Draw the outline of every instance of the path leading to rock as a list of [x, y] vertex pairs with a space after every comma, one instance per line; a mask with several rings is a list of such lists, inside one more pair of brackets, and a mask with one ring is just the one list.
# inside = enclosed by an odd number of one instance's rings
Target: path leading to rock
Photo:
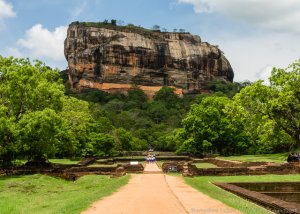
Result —
[[159, 174], [162, 170], [155, 164], [146, 164], [145, 169], [146, 174], [133, 174], [128, 184], [112, 195], [104, 198], [100, 201], [96, 202], [87, 210], [81, 214], [153, 214], [175, 214], [198, 213], [238, 213], [237, 211], [195, 190], [183, 182], [182, 178]]
[[217, 200], [213, 199], [206, 195], [196, 190], [188, 185], [184, 183], [183, 179], [179, 177], [171, 176], [166, 175], [166, 180], [172, 191], [183, 205], [188, 212], [189, 213], [203, 213], [216, 214], [214, 213], [221, 214], [235, 214], [240, 213], [240, 212], [228, 206]]

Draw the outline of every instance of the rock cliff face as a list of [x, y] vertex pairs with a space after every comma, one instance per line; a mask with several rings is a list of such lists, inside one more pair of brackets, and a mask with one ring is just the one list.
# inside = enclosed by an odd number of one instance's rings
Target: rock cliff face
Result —
[[66, 41], [65, 39], [65, 56], [68, 62], [68, 71], [69, 81], [73, 89], [80, 90], [83, 88], [94, 88], [110, 92], [125, 92], [133, 85], [139, 85], [150, 97], [163, 86], [170, 86], [175, 88], [177, 94], [200, 92], [205, 89], [206, 83], [216, 77], [232, 81], [234, 76], [233, 71], [228, 61], [217, 47], [201, 41], [200, 37], [186, 33], [174, 33], [133, 29], [122, 27], [107, 27], [87, 26], [82, 23], [73, 23], [69, 25]]

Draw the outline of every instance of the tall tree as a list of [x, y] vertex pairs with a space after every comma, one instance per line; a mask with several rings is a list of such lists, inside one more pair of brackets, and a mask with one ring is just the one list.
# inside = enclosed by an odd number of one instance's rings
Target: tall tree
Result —
[[37, 61], [34, 65], [27, 59], [4, 58], [0, 56], [0, 69], [1, 73], [0, 90], [0, 104], [2, 104], [8, 108], [8, 115], [14, 117], [18, 121], [25, 113], [29, 112], [42, 110], [45, 108], [51, 108], [57, 112], [62, 109], [62, 98], [64, 95], [64, 87], [58, 70], [53, 70], [46, 66], [41, 62]]
[[[194, 153], [200, 153], [205, 152], [208, 150], [213, 150], [225, 155], [239, 153], [243, 150], [247, 141], [247, 133], [245, 133], [243, 125], [243, 110], [233, 105], [231, 100], [226, 97], [219, 97], [211, 96], [203, 99], [201, 103], [197, 105], [193, 105], [187, 116], [183, 121], [184, 132], [180, 137], [186, 140], [179, 146], [178, 151], [184, 151]], [[240, 116], [235, 116], [233, 112], [234, 112]]]
[[[29, 119], [28, 114], [34, 118], [45, 116], [44, 111], [46, 109], [53, 111], [52, 116], [62, 110], [62, 98], [64, 95], [64, 87], [58, 70], [53, 70], [46, 66], [41, 61], [36, 61], [34, 65], [27, 59], [5, 58], [0, 55], [0, 107], [1, 109], [0, 120], [7, 121], [1, 125], [0, 135], [3, 140], [0, 144], [2, 152], [0, 158], [4, 160], [5, 164], [10, 162], [15, 157], [17, 145], [17, 141], [16, 134], [20, 140], [20, 135], [19, 135], [21, 126], [19, 124], [20, 122], [24, 123], [23, 116]], [[36, 111], [38, 115], [34, 115]]]
[[54, 110], [46, 108], [45, 110], [31, 112], [23, 116], [17, 125], [18, 129], [17, 138], [19, 142], [20, 151], [22, 151], [22, 155], [27, 157], [29, 161], [30, 160], [42, 161], [43, 159], [55, 154], [55, 146], [58, 141], [57, 135], [59, 134], [63, 123], [62, 119], [56, 114]]
[[61, 112], [59, 114], [66, 122], [66, 128], [71, 134], [73, 136], [72, 149], [75, 153], [74, 155], [80, 156], [81, 155], [81, 151], [85, 148], [85, 145], [88, 140], [90, 131], [90, 124], [92, 120], [91, 113], [90, 115], [89, 108], [89, 104], [85, 101], [79, 100], [75, 98], [71, 97], [65, 97], [63, 100], [63, 108]]
[[300, 149], [300, 59], [286, 69], [280, 69], [274, 68], [270, 80], [271, 85], [270, 85], [272, 93], [271, 94], [271, 98], [268, 103], [269, 111], [269, 116], [276, 121], [277, 124], [289, 135], [293, 138], [296, 146]]
[[300, 74], [299, 60], [286, 69], [281, 69], [273, 68], [272, 75], [270, 78], [270, 86], [263, 85], [262, 80], [256, 83], [243, 89], [235, 98], [239, 100], [245, 108], [246, 110], [260, 118], [264, 118], [265, 121], [270, 121], [267, 123], [273, 127], [271, 131], [275, 134], [281, 134], [281, 144], [288, 144], [289, 140], [287, 136], [282, 137], [283, 132], [293, 140], [295, 146], [299, 148], [300, 146]]

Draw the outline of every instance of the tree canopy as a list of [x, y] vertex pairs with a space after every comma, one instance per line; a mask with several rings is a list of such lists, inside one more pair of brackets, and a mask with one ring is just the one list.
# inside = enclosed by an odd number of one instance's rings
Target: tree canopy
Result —
[[109, 94], [105, 92], [92, 90], [84, 90], [80, 93], [75, 93], [65, 88], [59, 70], [50, 68], [40, 61], [32, 62], [28, 59], [5, 58], [0, 55], [0, 165], [10, 165], [14, 159], [40, 160], [52, 157], [64, 157], [111, 156], [127, 150], [146, 150], [150, 146], [163, 151], [174, 151], [195, 154], [217, 153], [225, 155], [240, 154], [270, 153], [291, 151], [300, 147], [300, 64], [298, 60], [286, 69], [274, 68], [270, 80], [270, 85], [264, 85], [262, 81], [238, 83], [230, 83], [217, 79], [211, 81], [208, 85], [210, 93], [177, 97], [174, 88], [164, 87], [156, 93], [153, 100], [149, 100], [144, 92], [135, 85], [125, 94]]

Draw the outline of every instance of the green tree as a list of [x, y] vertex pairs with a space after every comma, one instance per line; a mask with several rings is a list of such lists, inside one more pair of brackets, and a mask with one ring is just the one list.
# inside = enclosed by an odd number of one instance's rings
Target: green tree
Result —
[[154, 97], [154, 101], [164, 103], [164, 104], [168, 109], [173, 108], [177, 108], [177, 106], [179, 102], [180, 99], [179, 98], [175, 93], [175, 89], [170, 87], [163, 87], [157, 92], [156, 93]]
[[90, 129], [91, 132], [102, 133], [111, 133], [115, 128], [110, 120], [106, 117], [100, 117], [95, 120], [93, 120], [89, 123]]
[[117, 98], [115, 99], [114, 99], [110, 101], [105, 105], [105, 109], [108, 111], [109, 111], [117, 113], [123, 112], [121, 111], [125, 110], [126, 104], [124, 101]]
[[58, 140], [57, 136], [60, 132], [61, 127], [63, 122], [61, 118], [56, 114], [54, 110], [46, 108], [45, 110], [39, 111], [31, 112], [23, 116], [17, 125], [18, 132], [17, 135], [17, 141], [18, 139], [20, 149], [25, 156], [30, 160], [42, 160], [46, 157], [54, 156], [55, 152], [55, 146]]
[[221, 93], [229, 97], [233, 97], [236, 94], [243, 88], [248, 85], [251, 85], [251, 83], [246, 81], [247, 82], [240, 82], [242, 83], [236, 82], [232, 83], [222, 79], [214, 79], [208, 83], [208, 88], [215, 93]]
[[150, 118], [157, 124], [161, 123], [161, 122], [167, 118], [169, 113], [168, 110], [163, 102], [155, 102], [151, 103], [148, 109], [149, 115]]
[[283, 145], [288, 146], [290, 140], [288, 136], [293, 139], [293, 143], [296, 147], [300, 148], [300, 125], [299, 121], [300, 115], [300, 88], [300, 77], [299, 60], [286, 69], [278, 69], [274, 68], [270, 80], [270, 86], [263, 85], [262, 80], [256, 83], [243, 89], [236, 97], [244, 107], [244, 108], [261, 121], [266, 121], [260, 125], [261, 130], [268, 128], [268, 135], [264, 134], [261, 139], [267, 139], [273, 135], [273, 141]]
[[117, 128], [115, 132], [115, 138], [116, 146], [115, 146], [118, 151], [128, 151], [132, 150], [132, 143], [131, 143], [133, 139], [132, 133], [128, 131], [123, 128]]
[[113, 137], [114, 136], [108, 135], [110, 134], [98, 133], [92, 132], [89, 136], [89, 140], [92, 146], [92, 151], [90, 155], [97, 156], [107, 156], [111, 155], [112, 150], [114, 147], [115, 141]]
[[90, 131], [90, 123], [92, 122], [92, 118], [90, 113], [89, 110], [89, 104], [85, 101], [79, 100], [73, 97], [68, 97], [66, 96], [63, 100], [63, 108], [61, 112], [59, 114], [66, 122], [66, 129], [70, 132], [73, 137], [72, 145], [72, 149], [75, 153], [73, 155], [77, 156], [81, 155], [81, 151], [85, 148], [85, 145], [88, 140], [89, 135]]
[[[243, 120], [242, 113], [243, 115], [243, 109], [237, 107], [233, 108], [232, 101], [226, 97], [216, 97], [212, 96], [203, 99], [201, 103], [197, 105], [193, 105], [187, 116], [183, 121], [185, 140], [177, 150], [181, 152], [183, 151], [195, 153], [202, 153], [211, 150], [217, 151], [219, 153], [225, 155], [239, 153], [245, 149], [245, 142], [247, 142], [247, 132], [244, 131]], [[234, 116], [233, 112], [234, 112], [240, 116]]]
[[4, 58], [0, 56], [0, 69], [1, 73], [0, 90], [0, 104], [2, 104], [8, 108], [7, 114], [15, 118], [16, 121], [20, 120], [25, 113], [35, 111], [40, 111], [46, 108], [51, 108], [57, 112], [62, 109], [62, 98], [64, 95], [64, 87], [58, 70], [51, 70], [41, 62], [37, 61], [35, 65], [32, 65], [28, 59]]
[[275, 121], [277, 125], [283, 129], [294, 141], [297, 148], [300, 148], [300, 59], [286, 69], [273, 69], [271, 79], [270, 77], [271, 98], [268, 103], [269, 116]]
[[[14, 118], [11, 117], [11, 118], [7, 116], [7, 107], [0, 105], [0, 165], [10, 166], [11, 162], [17, 151], [17, 146], [15, 142], [15, 127]], [[1, 160], [3, 161], [1, 164]]]
[[116, 26], [117, 26], [117, 20], [113, 19], [111, 19], [111, 25]]
[[145, 140], [134, 137], [133, 136], [131, 143], [131, 147], [133, 151], [143, 151], [148, 149], [149, 147], [147, 141], [145, 141]]
[[[53, 70], [46, 66], [41, 61], [36, 61], [34, 65], [27, 59], [5, 58], [0, 55], [0, 92], [1, 120], [6, 121], [2, 124], [0, 137], [4, 140], [1, 143], [1, 158], [6, 166], [12, 159], [16, 158], [19, 152], [17, 149], [17, 138], [20, 139], [20, 127], [24, 131], [26, 130], [18, 124], [22, 120], [24, 124], [23, 118], [29, 114], [36, 119], [38, 114], [41, 117], [46, 115], [45, 110], [50, 111], [50, 109], [55, 113], [49, 113], [48, 117], [52, 116], [61, 110], [63, 104], [62, 99], [64, 95], [64, 87], [61, 80], [59, 71], [57, 69]], [[34, 115], [36, 111], [37, 115]]]
[[144, 92], [144, 91], [137, 87], [133, 87], [135, 88], [131, 88], [128, 92], [127, 99], [127, 108], [135, 108], [146, 109], [148, 100], [147, 96]]

